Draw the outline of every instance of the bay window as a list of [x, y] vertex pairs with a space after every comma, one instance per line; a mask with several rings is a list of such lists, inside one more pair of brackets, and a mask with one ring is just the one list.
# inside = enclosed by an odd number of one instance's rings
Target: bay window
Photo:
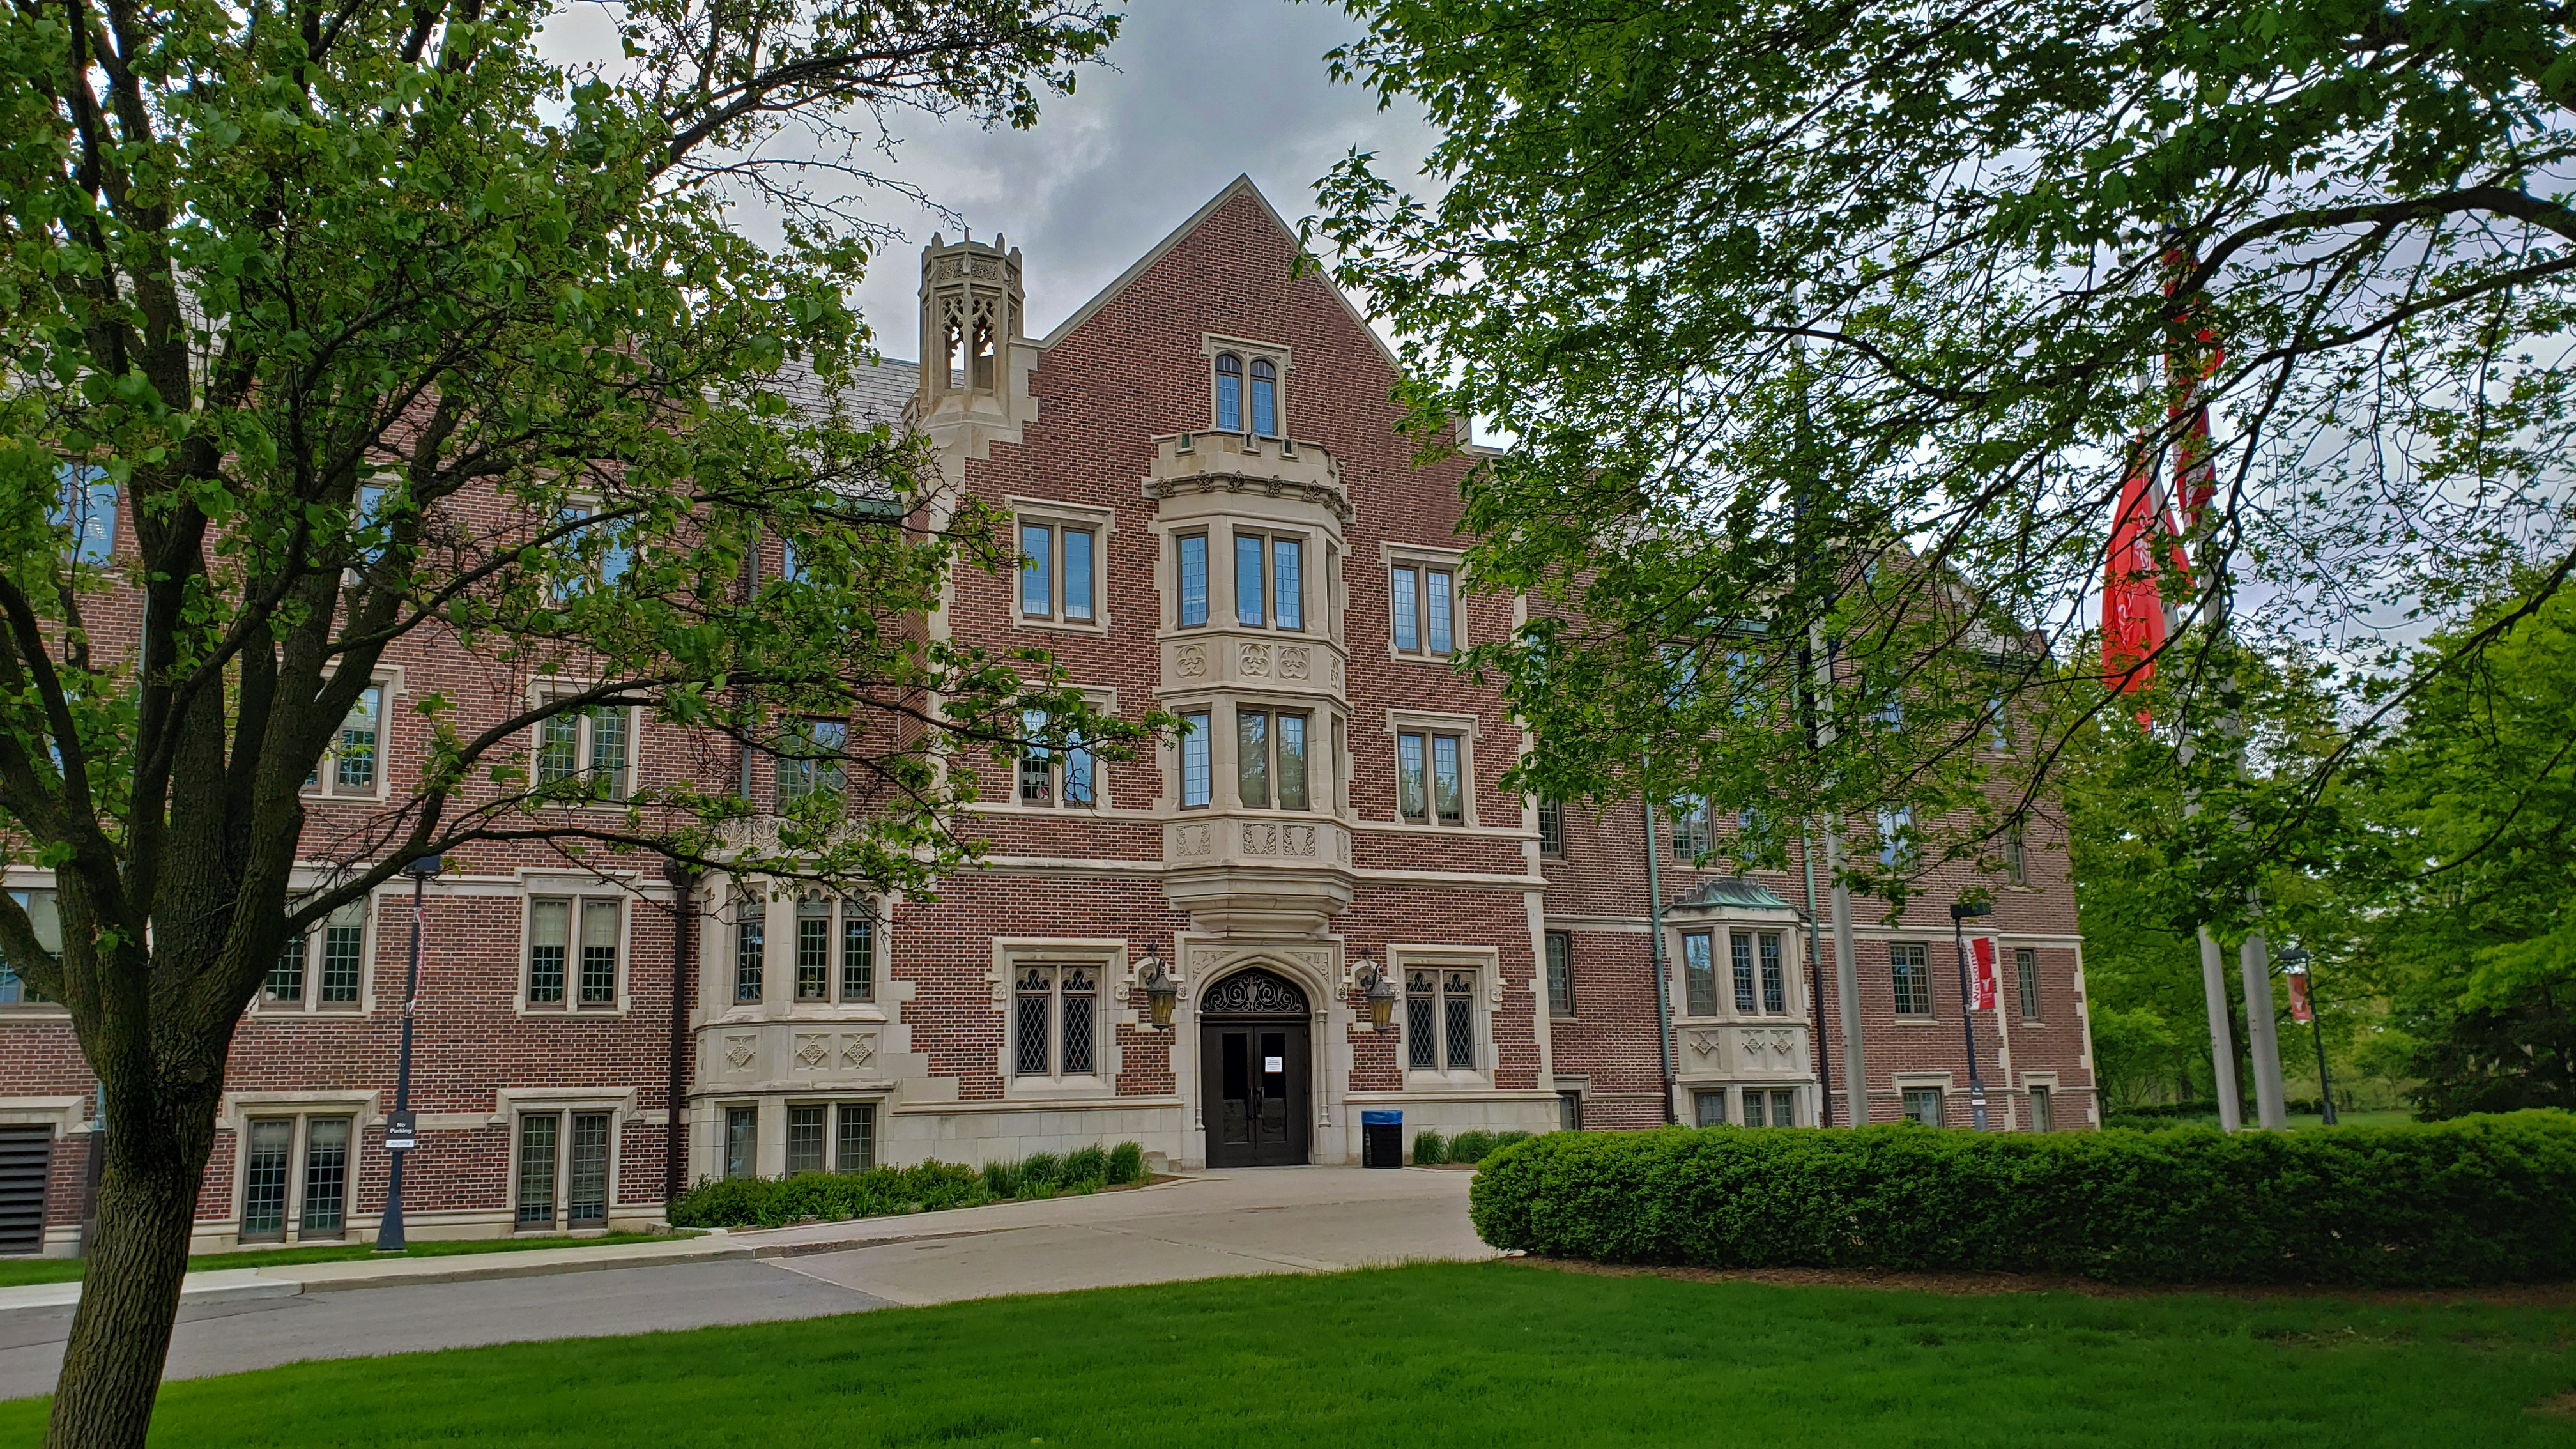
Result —
[[1309, 808], [1309, 716], [1303, 713], [1237, 708], [1239, 801], [1246, 807], [1303, 810]]

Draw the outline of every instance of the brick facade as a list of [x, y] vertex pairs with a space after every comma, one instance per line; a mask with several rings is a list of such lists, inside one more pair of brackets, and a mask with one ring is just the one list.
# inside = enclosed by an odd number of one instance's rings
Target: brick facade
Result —
[[[1047, 647], [1076, 684], [1130, 717], [1153, 705], [1209, 717], [1206, 802], [1197, 802], [1180, 745], [1096, 767], [1096, 800], [1068, 805], [1060, 762], [1045, 801], [1022, 802], [1015, 772], [985, 763], [970, 829], [993, 842], [988, 867], [942, 883], [936, 898], [857, 903], [774, 898], [761, 882], [706, 880], [691, 897], [686, 1083], [671, 1100], [674, 891], [656, 875], [611, 869], [606, 883], [558, 858], [485, 846], [462, 852], [427, 891], [406, 1212], [418, 1238], [625, 1225], [658, 1217], [676, 1117], [685, 1179], [840, 1159], [863, 1140], [873, 1161], [982, 1160], [1133, 1138], [1178, 1164], [1206, 1163], [1221, 1114], [1205, 997], [1237, 972], [1256, 968], [1305, 998], [1304, 1159], [1356, 1162], [1363, 1109], [1399, 1108], [1408, 1129], [1641, 1127], [1693, 1113], [1696, 1093], [1789, 1090], [1804, 1124], [1819, 1105], [1804, 965], [1778, 1014], [1691, 1016], [1679, 975], [1686, 931], [1774, 930], [1804, 963], [1803, 882], [1764, 878], [1781, 910], [1674, 907], [1667, 922], [1677, 1073], [1668, 1098], [1657, 1044], [1642, 810], [1566, 808], [1563, 856], [1543, 856], [1531, 803], [1496, 787], [1526, 744], [1495, 689], [1395, 645], [1390, 568], [1445, 569], [1456, 555], [1461, 462], [1421, 467], [1396, 426], [1393, 359], [1321, 276], [1295, 267], [1295, 239], [1246, 181], [1239, 180], [1047, 338], [1026, 335], [1015, 251], [937, 240], [924, 254], [922, 365], [905, 411], [955, 478], [1006, 515], [1091, 539], [1092, 618], [1030, 618], [1016, 578], [967, 573], [928, 629], [986, 648]], [[252, 1177], [287, 1175], [269, 1238], [371, 1234], [381, 1211], [412, 899], [388, 886], [365, 913], [359, 1000], [255, 1005], [235, 1037], [222, 1125], [200, 1202], [200, 1246], [240, 1239]], [[1998, 891], [2009, 1059], [1995, 1055], [1996, 1016], [1978, 1020], [1999, 1123], [2029, 1126], [2028, 1079], [2053, 1087], [2060, 1128], [2092, 1120], [2074, 911], [2061, 852], [2033, 841], [2032, 887]], [[1863, 920], [1858, 960], [1873, 1119], [1894, 1118], [1906, 1086], [1966, 1082], [1944, 892], [1964, 882], [1935, 881], [1899, 928]], [[49, 1250], [76, 1244], [92, 1086], [57, 1009], [0, 1005], [0, 1121], [48, 1121], [58, 1129]], [[616, 1000], [567, 1010], [525, 1000], [532, 895], [608, 901], [617, 930]], [[388, 667], [382, 778], [403, 778], [427, 728], [405, 701], [431, 689], [501, 708], [531, 684], [457, 652], [415, 646]], [[1308, 808], [1244, 801], [1240, 715], [1302, 722]], [[1399, 735], [1459, 747], [1458, 820], [1406, 820], [1399, 802]], [[1409, 1000], [1372, 1030], [1363, 977], [1379, 965], [1467, 1026], [1427, 1069], [1407, 1052]], [[1241, 538], [1297, 544], [1301, 619], [1281, 621], [1282, 555], [1265, 551], [1272, 600], [1258, 624], [1237, 619], [1234, 559]], [[1221, 355], [1275, 368], [1274, 425], [1218, 432], [1213, 389]], [[734, 759], [649, 724], [634, 742], [638, 779], [731, 777]], [[1932, 1019], [1897, 1021], [1887, 971], [1890, 940], [1932, 946]], [[1512, 599], [1453, 599], [1454, 642], [1500, 637], [1515, 625]], [[1206, 540], [1206, 621], [1183, 619], [1181, 540]], [[1572, 1011], [1551, 1013], [1544, 965], [1548, 932], [1571, 943]], [[2016, 946], [2037, 951], [2042, 1011], [2024, 1023], [2009, 966]], [[341, 1123], [351, 1134], [344, 1222], [330, 1225], [328, 1158]], [[1178, 979], [1173, 1024], [1155, 1028], [1144, 985], [1150, 957]], [[367, 804], [316, 799], [317, 842], [355, 827]], [[871, 923], [868, 990], [841, 976], [858, 922]], [[1682, 903], [1709, 879], [1665, 855], [1665, 900]], [[745, 920], [759, 927], [760, 989], [744, 984]], [[1045, 1067], [1027, 1068], [1023, 1022], [1043, 1018]], [[888, 364], [874, 386], [900, 397], [912, 365]], [[965, 356], [946, 366], [950, 318]]]

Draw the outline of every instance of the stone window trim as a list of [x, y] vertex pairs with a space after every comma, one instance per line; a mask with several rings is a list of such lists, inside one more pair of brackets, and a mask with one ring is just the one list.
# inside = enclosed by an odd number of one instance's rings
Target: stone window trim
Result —
[[[266, 975], [253, 996], [249, 1015], [256, 1019], [281, 1020], [372, 1016], [377, 1008], [376, 984], [379, 955], [388, 926], [398, 931], [407, 950], [411, 905], [409, 888], [381, 888], [353, 903], [363, 908], [357, 1001], [325, 1003], [321, 998], [321, 973], [326, 957], [331, 919], [327, 915], [308, 926], [302, 939], [303, 979], [295, 1000], [271, 999]], [[318, 873], [302, 893], [309, 893], [323, 884]], [[424, 955], [428, 950], [425, 930]]]
[[[1065, 767], [1060, 757], [1049, 765], [1048, 797], [1043, 801], [1023, 800], [1021, 774], [1024, 760], [1014, 756], [997, 792], [988, 797], [980, 794], [972, 809], [1060, 815], [1070, 811], [1085, 814], [1103, 814], [1111, 812], [1110, 763], [1094, 751], [1090, 760], [1092, 799], [1088, 802], [1071, 802], [1064, 799]], [[1118, 711], [1118, 692], [1115, 687], [1094, 686], [1068, 681], [1060, 687], [1077, 691], [1094, 710], [1114, 717]], [[1177, 751], [1172, 757], [1177, 770]]]
[[303, 787], [312, 799], [383, 801], [390, 796], [390, 747], [396, 700], [407, 695], [405, 669], [399, 665], [381, 665], [369, 671], [369, 683], [378, 693], [372, 786], [358, 787], [342, 785], [338, 778], [339, 727], [334, 729], [331, 744], [315, 766], [313, 782]]
[[[1447, 714], [1388, 708], [1384, 713], [1385, 733], [1389, 738], [1391, 771], [1387, 781], [1395, 807], [1385, 822], [1370, 822], [1374, 828], [1439, 833], [1480, 829], [1477, 762], [1480, 716], [1475, 714]], [[1453, 735], [1460, 738], [1461, 801], [1463, 820], [1452, 824], [1438, 823], [1435, 801], [1430, 823], [1406, 819], [1402, 813], [1401, 784], [1395, 773], [1401, 769], [1397, 754], [1398, 736], [1406, 734]]]
[[1011, 628], [1047, 632], [1063, 632], [1104, 635], [1111, 629], [1112, 570], [1110, 562], [1117, 515], [1115, 509], [1051, 498], [1008, 495], [1003, 502], [1011, 516], [1009, 543], [1016, 559], [1022, 526], [1045, 526], [1060, 531], [1067, 529], [1089, 532], [1092, 537], [1092, 573], [1093, 615], [1090, 619], [1067, 619], [1062, 614], [1061, 558], [1054, 565], [1056, 575], [1051, 580], [1056, 612], [1046, 617], [1025, 615], [1021, 611], [1021, 573], [1016, 565], [1005, 572], [1008, 587], [1007, 614]]
[[[986, 980], [1000, 1030], [992, 1061], [1007, 1100], [1093, 1100], [1113, 1097], [1123, 1064], [1119, 1028], [1139, 1025], [1138, 1013], [1131, 1001], [1134, 984], [1129, 941], [1122, 937], [997, 937], [992, 938]], [[1086, 966], [1097, 973], [1093, 1028], [1093, 1072], [1069, 1076], [1053, 1070], [1043, 1076], [1016, 1072], [1015, 984], [1018, 970], [1032, 966]]]
[[[632, 1007], [634, 913], [629, 904], [638, 893], [625, 882], [588, 875], [524, 873], [519, 893], [519, 936], [513, 1007], [521, 1018], [556, 1020], [615, 1019], [625, 1017]], [[578, 1001], [582, 906], [587, 901], [615, 901], [618, 913], [616, 978], [611, 1002], [583, 1005]], [[535, 900], [542, 898], [571, 900], [571, 937], [567, 944], [565, 993], [563, 1002], [532, 1002], [530, 995]]]
[[290, 1119], [293, 1125], [288, 1143], [281, 1228], [274, 1238], [263, 1232], [256, 1241], [300, 1241], [305, 1189], [305, 1161], [313, 1119], [346, 1118], [351, 1125], [344, 1179], [343, 1227], [339, 1233], [316, 1241], [356, 1241], [356, 1206], [362, 1163], [369, 1150], [367, 1132], [383, 1123], [379, 1092], [343, 1090], [227, 1092], [218, 1106], [217, 1127], [232, 1134], [232, 1160], [229, 1219], [239, 1241], [245, 1212], [253, 1121]]
[[[2036, 1112], [2026, 1104], [2034, 1088], [2044, 1093], [2051, 1109], [2052, 1128], [2060, 1128], [2061, 1124], [2054, 1119], [2067, 1094], [2060, 1081], [2060, 1073], [2053, 1071], [2040, 1072], [2026, 1071], [2016, 1075], [2017, 1092], [1998, 1093], [2008, 1114], [2014, 1114], [2007, 1124], [2011, 1130], [2031, 1131], [2037, 1129]], [[2016, 1094], [2024, 1100], [2018, 1103], [2012, 1100]]]
[[[625, 812], [637, 791], [645, 709], [641, 705], [611, 706], [627, 714], [624, 747], [623, 781], [617, 798], [554, 805], [549, 808]], [[588, 692], [606, 681], [576, 677], [548, 675], [531, 680], [523, 696], [525, 708], [533, 710], [556, 698]], [[594, 768], [594, 733], [586, 712], [576, 716], [576, 768], [584, 773]], [[527, 737], [527, 789], [535, 789], [547, 722], [543, 720], [529, 726]]]
[[[1448, 667], [1452, 658], [1471, 644], [1467, 624], [1464, 553], [1460, 550], [1428, 545], [1380, 541], [1377, 586], [1385, 591], [1386, 623], [1381, 633], [1388, 660]], [[1409, 649], [1399, 647], [1394, 625], [1393, 570], [1399, 568], [1446, 572], [1450, 578], [1451, 639], [1448, 651], [1433, 652], [1428, 635], [1429, 619], [1417, 617], [1417, 646]]]
[[[1667, 913], [1667, 957], [1674, 975], [1674, 1020], [1723, 1021], [1770, 1025], [1796, 1024], [1809, 1020], [1803, 934], [1792, 911], [1742, 910], [1737, 913], [1705, 916]], [[1705, 940], [1709, 1011], [1693, 1001], [1694, 937]], [[1777, 983], [1781, 989], [1781, 1010], [1771, 1010], [1769, 990], [1774, 981], [1765, 968], [1761, 949], [1764, 936], [1777, 937]], [[1733, 949], [1738, 935], [1746, 938], [1753, 1006], [1744, 1007]]]
[[[503, 1200], [510, 1235], [545, 1236], [574, 1231], [605, 1230], [607, 1222], [571, 1229], [567, 1218], [571, 1133], [568, 1126], [572, 1115], [604, 1114], [609, 1116], [606, 1211], [611, 1218], [621, 1203], [619, 1190], [624, 1130], [637, 1116], [635, 1087], [594, 1087], [502, 1088], [496, 1095], [495, 1119], [505, 1130], [506, 1169]], [[517, 1220], [522, 1162], [521, 1123], [525, 1118], [548, 1116], [560, 1118], [567, 1124], [556, 1137], [553, 1218], [547, 1226], [521, 1226]]]
[[[1205, 361], [1205, 393], [1208, 409], [1208, 432], [1234, 432], [1254, 436], [1283, 437], [1289, 436], [1289, 403], [1293, 353], [1287, 344], [1211, 332], [1202, 333], [1202, 354]], [[1268, 360], [1277, 371], [1274, 428], [1266, 433], [1255, 432], [1249, 386], [1252, 364], [1257, 360]], [[1239, 401], [1238, 427], [1230, 429], [1220, 427], [1217, 374], [1218, 358], [1226, 353], [1236, 357], [1242, 365], [1245, 391]]]
[[[1447, 944], [1389, 942], [1384, 946], [1388, 968], [1399, 989], [1397, 1023], [1408, 1036], [1399, 1041], [1405, 1090], [1443, 1089], [1493, 1090], [1498, 1056], [1493, 1021], [1504, 1001], [1499, 948]], [[1474, 1066], [1459, 1071], [1438, 1064], [1425, 1070], [1411, 1065], [1410, 984], [1414, 971], [1429, 973], [1437, 984], [1445, 973], [1466, 972], [1473, 978]], [[1435, 1063], [1446, 1061], [1447, 1032], [1443, 1030]], [[1435, 984], [1434, 1011], [1440, 1011], [1439, 987]]]

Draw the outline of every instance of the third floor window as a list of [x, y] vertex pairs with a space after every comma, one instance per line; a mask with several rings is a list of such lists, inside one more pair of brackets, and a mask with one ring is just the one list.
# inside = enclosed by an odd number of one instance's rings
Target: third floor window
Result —
[[1248, 364], [1239, 354], [1228, 352], [1218, 354], [1215, 365], [1215, 418], [1218, 432], [1248, 432], [1265, 436], [1278, 436], [1278, 367], [1270, 358], [1253, 357]]
[[1454, 647], [1454, 575], [1451, 570], [1400, 563], [1390, 568], [1390, 598], [1393, 644], [1396, 651], [1436, 656], [1451, 653]]
[[1303, 629], [1303, 542], [1297, 539], [1238, 533], [1234, 536], [1237, 622], [1248, 627], [1272, 626], [1290, 630]]
[[1019, 525], [1019, 549], [1021, 557], [1019, 613], [1024, 618], [1089, 624], [1096, 618], [1095, 535], [1092, 530], [1025, 519]]
[[1403, 732], [1397, 735], [1398, 790], [1400, 815], [1407, 821], [1424, 824], [1460, 825], [1464, 823], [1464, 737], [1452, 734]]

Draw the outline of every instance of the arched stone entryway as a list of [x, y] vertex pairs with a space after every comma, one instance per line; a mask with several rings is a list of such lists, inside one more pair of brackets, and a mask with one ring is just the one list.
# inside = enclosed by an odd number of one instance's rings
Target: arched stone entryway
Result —
[[1309, 999], [1304, 989], [1285, 977], [1262, 967], [1250, 967], [1224, 976], [1201, 994], [1198, 1003], [1202, 1110], [1208, 1167], [1289, 1165], [1309, 1162], [1314, 1068]]

